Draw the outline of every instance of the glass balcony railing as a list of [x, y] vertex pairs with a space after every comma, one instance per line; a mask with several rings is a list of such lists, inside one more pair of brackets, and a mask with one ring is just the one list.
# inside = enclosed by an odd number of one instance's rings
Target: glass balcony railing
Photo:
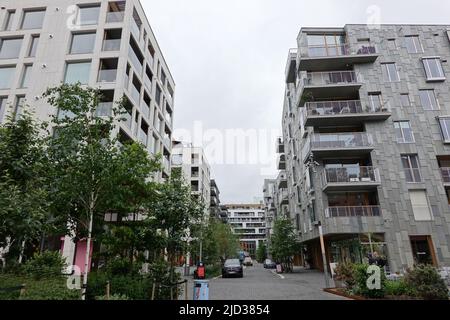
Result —
[[140, 28], [134, 19], [132, 19], [131, 26], [131, 31], [137, 42], [138, 41], [139, 43], [140, 37]]
[[376, 47], [368, 43], [365, 45], [360, 45], [356, 47], [356, 50], [352, 50], [352, 47], [346, 43], [335, 45], [327, 45], [318, 45], [308, 46], [306, 56], [311, 57], [334, 57], [350, 55], [376, 54], [377, 52]]
[[129, 53], [128, 55], [131, 62], [138, 72], [140, 74], [142, 74], [143, 65], [142, 64], [135, 53], [131, 47], [129, 49]]
[[170, 137], [166, 135], [165, 137], [164, 135], [163, 141], [166, 146], [170, 146], [171, 144], [171, 139]]
[[131, 130], [132, 124], [132, 115], [130, 113], [126, 112], [120, 116], [126, 120], [124, 122], [126, 127]]
[[305, 105], [307, 112], [307, 116], [330, 116], [348, 114], [362, 114], [371, 113], [384, 112], [388, 111], [389, 107], [380, 105], [375, 107], [363, 106], [360, 100], [348, 100], [344, 101], [333, 101], [311, 102], [307, 102]]
[[140, 93], [138, 89], [133, 85], [131, 87], [131, 96], [134, 101], [138, 104], [140, 101]]
[[450, 183], [450, 168], [446, 167], [442, 167], [440, 168], [443, 181], [443, 182], [448, 183]]
[[325, 214], [326, 218], [352, 217], [377, 217], [381, 216], [381, 206], [345, 206], [343, 207], [331, 207], [327, 208]]
[[373, 142], [372, 137], [370, 134], [363, 132], [356, 132], [352, 133], [347, 133], [325, 134], [312, 134], [310, 142], [312, 149], [322, 149], [349, 148], [360, 148], [369, 147], [373, 146]]
[[152, 81], [146, 76], [148, 75], [144, 75], [144, 83], [149, 91], [153, 90], [152, 89]]
[[148, 141], [148, 137], [147, 133], [143, 132], [145, 131], [141, 129], [139, 129], [139, 133], [138, 138], [141, 143], [145, 145], [143, 146], [147, 146]]
[[304, 86], [322, 86], [340, 84], [358, 83], [358, 79], [357, 74], [353, 71], [333, 71], [329, 72], [308, 72], [306, 78], [304, 78]]
[[121, 39], [106, 39], [104, 40], [103, 41], [103, 46], [102, 50], [105, 51], [120, 51]]
[[110, 70], [99, 70], [98, 78], [98, 82], [115, 82], [116, 80], [117, 75], [117, 71], [116, 69], [112, 69]]
[[367, 182], [371, 183], [380, 181], [379, 171], [377, 168], [369, 166], [348, 166], [350, 167], [332, 168], [328, 168], [324, 169], [322, 177], [323, 181], [323, 185], [330, 183], [356, 183]]
[[142, 103], [141, 108], [141, 110], [144, 116], [148, 119], [150, 118], [150, 110], [149, 106], [148, 106], [144, 103]]
[[[170, 163], [169, 159], [168, 159], [164, 157], [163, 158], [163, 168], [164, 168], [166, 172], [170, 172]], [[198, 189], [196, 190], [192, 190], [194, 191], [198, 191]]]
[[113, 102], [100, 102], [96, 110], [96, 116], [101, 117], [108, 117], [112, 116]]
[[119, 23], [124, 21], [125, 12], [108, 12], [106, 18], [106, 22], [109, 23]]

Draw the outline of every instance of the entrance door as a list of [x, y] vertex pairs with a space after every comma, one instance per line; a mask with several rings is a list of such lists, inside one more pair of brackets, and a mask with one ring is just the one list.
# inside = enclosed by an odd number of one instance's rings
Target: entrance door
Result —
[[437, 266], [437, 262], [431, 237], [429, 236], [411, 236], [410, 238], [413, 255], [415, 264], [429, 264]]

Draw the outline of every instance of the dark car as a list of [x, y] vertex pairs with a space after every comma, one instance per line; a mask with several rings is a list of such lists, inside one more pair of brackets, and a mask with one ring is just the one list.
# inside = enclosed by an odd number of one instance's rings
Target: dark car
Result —
[[230, 259], [226, 260], [222, 269], [222, 278], [225, 278], [233, 276], [242, 278], [243, 276], [243, 267], [239, 259]]
[[269, 269], [276, 269], [276, 263], [270, 259], [266, 259], [264, 262], [264, 268]]

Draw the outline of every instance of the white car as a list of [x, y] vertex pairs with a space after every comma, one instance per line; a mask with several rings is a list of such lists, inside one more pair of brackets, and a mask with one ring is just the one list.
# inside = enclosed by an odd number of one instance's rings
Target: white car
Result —
[[253, 266], [253, 262], [251, 257], [248, 256], [247, 258], [246, 256], [243, 262], [243, 265], [248, 266]]

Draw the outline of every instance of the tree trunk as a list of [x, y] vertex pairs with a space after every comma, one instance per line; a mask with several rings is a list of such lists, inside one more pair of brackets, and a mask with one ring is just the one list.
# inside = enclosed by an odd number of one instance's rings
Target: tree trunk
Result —
[[90, 250], [92, 234], [93, 224], [93, 204], [91, 201], [89, 216], [89, 226], [87, 242], [86, 249], [85, 262], [85, 266], [83, 278], [82, 295], [82, 300], [86, 300], [87, 284], [88, 280], [89, 264]]

